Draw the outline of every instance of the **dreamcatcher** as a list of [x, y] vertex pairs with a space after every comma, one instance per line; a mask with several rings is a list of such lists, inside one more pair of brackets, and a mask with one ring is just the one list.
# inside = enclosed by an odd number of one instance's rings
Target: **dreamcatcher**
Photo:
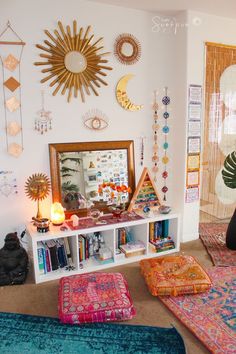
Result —
[[[23, 149], [22, 115], [21, 92], [21, 60], [25, 43], [12, 28], [10, 22], [8, 21], [7, 25], [3, 32], [0, 35], [0, 56], [2, 67], [2, 78], [4, 105], [5, 126], [6, 132], [6, 140], [7, 150], [10, 155], [17, 157], [22, 153]], [[11, 138], [19, 135], [19, 139], [15, 141]], [[10, 35], [14, 39], [9, 39]]]

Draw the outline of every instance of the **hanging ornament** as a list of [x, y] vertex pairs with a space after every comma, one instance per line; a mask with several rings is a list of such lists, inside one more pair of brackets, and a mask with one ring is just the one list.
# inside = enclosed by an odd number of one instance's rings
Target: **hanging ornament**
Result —
[[37, 112], [38, 118], [35, 119], [35, 130], [41, 133], [42, 135], [47, 132], [47, 131], [52, 129], [52, 118], [50, 117], [51, 111], [46, 111], [44, 108], [44, 91], [41, 91], [42, 103], [42, 109]]
[[158, 147], [159, 149], [158, 142], [158, 130], [160, 127], [158, 123], [158, 109], [159, 107], [157, 101], [157, 91], [154, 91], [154, 100], [152, 108], [153, 110], [153, 124], [152, 126], [154, 143], [153, 144], [153, 149], [152, 160], [153, 164], [152, 171], [154, 176], [154, 180], [155, 182], [157, 181], [158, 163], [159, 160], [158, 155]]
[[[23, 150], [22, 111], [21, 86], [21, 60], [25, 43], [12, 28], [9, 20], [6, 27], [0, 35], [0, 58], [2, 66], [2, 82], [3, 88], [4, 110], [5, 122], [6, 144], [8, 153], [16, 157], [20, 156]], [[9, 136], [14, 137], [18, 135], [18, 141], [9, 144]], [[13, 36], [15, 40], [8, 40]], [[14, 121], [12, 121], [13, 113], [14, 115]]]
[[162, 158], [162, 162], [164, 166], [164, 171], [162, 172], [162, 176], [164, 184], [162, 188], [163, 196], [163, 200], [166, 201], [166, 193], [168, 192], [168, 188], [166, 185], [166, 181], [168, 177], [167, 166], [167, 165], [169, 162], [169, 158], [167, 154], [169, 146], [168, 141], [168, 134], [170, 130], [168, 123], [169, 113], [167, 108], [170, 103], [170, 98], [168, 95], [168, 89], [169, 88], [165, 87], [165, 95], [162, 99], [162, 102], [164, 106], [164, 110], [163, 117], [165, 121], [165, 125], [163, 126], [162, 131], [164, 135], [164, 144], [163, 142], [164, 155]]
[[140, 165], [143, 166], [144, 164], [144, 142], [145, 138], [146, 137], [142, 136], [140, 138]]

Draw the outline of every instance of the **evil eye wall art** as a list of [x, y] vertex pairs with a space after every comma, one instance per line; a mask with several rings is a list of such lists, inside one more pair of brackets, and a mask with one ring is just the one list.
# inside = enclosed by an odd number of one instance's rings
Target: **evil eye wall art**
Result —
[[165, 123], [162, 129], [162, 131], [164, 135], [164, 141], [163, 146], [164, 154], [162, 158], [162, 162], [164, 167], [162, 174], [163, 182], [162, 193], [163, 191], [163, 200], [166, 201], [166, 195], [168, 191], [168, 187], [166, 185], [166, 181], [168, 177], [167, 164], [169, 163], [168, 150], [169, 146], [168, 139], [168, 134], [170, 131], [170, 129], [168, 125], [168, 120], [170, 116], [169, 112], [168, 111], [168, 106], [170, 103], [170, 98], [168, 95], [168, 89], [166, 86], [164, 90], [165, 94], [163, 98], [162, 97], [162, 102], [164, 106], [164, 110], [163, 117], [165, 121]]
[[98, 131], [103, 130], [108, 127], [108, 123], [109, 121], [107, 117], [104, 113], [97, 109], [94, 109], [89, 111], [83, 116], [83, 120], [85, 127], [91, 130]]

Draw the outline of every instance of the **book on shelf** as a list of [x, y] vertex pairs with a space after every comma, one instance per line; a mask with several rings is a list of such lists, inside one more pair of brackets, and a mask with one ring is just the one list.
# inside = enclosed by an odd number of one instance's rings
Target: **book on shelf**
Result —
[[48, 246], [50, 254], [52, 269], [52, 271], [57, 270], [59, 267], [59, 262], [57, 248], [56, 242], [53, 240], [48, 240], [50, 241], [46, 241], [46, 245]]
[[44, 246], [42, 242], [38, 242], [37, 245], [38, 262], [38, 267], [40, 275], [41, 274], [45, 274], [47, 272], [46, 265], [46, 259], [45, 250]]
[[58, 269], [67, 267], [72, 261], [70, 251], [69, 243], [67, 238], [62, 239], [58, 239], [45, 241], [41, 241], [37, 243], [38, 260], [39, 274], [45, 274]]
[[168, 237], [169, 233], [169, 220], [163, 220], [161, 221], [151, 222], [149, 225], [149, 241], [151, 242], [156, 240], [160, 238], [164, 238]]
[[158, 239], [154, 241], [149, 241], [149, 249], [150, 251], [155, 253], [158, 252], [162, 252], [167, 250], [174, 249], [175, 248], [175, 244], [173, 240], [172, 240], [170, 236], [167, 237], [163, 239], [163, 238]]
[[119, 247], [122, 252], [124, 253], [126, 257], [136, 256], [144, 254], [146, 249], [144, 243], [141, 241], [133, 241], [135, 242], [130, 242], [124, 245], [122, 245]]

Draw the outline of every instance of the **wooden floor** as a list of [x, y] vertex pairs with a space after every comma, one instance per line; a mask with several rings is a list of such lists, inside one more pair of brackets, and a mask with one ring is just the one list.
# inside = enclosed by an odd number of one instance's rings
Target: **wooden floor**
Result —
[[230, 219], [226, 218], [228, 219], [220, 219], [213, 216], [202, 211], [200, 211], [200, 220], [199, 218], [200, 223], [212, 223], [210, 222], [215, 223], [226, 223], [230, 221]]

